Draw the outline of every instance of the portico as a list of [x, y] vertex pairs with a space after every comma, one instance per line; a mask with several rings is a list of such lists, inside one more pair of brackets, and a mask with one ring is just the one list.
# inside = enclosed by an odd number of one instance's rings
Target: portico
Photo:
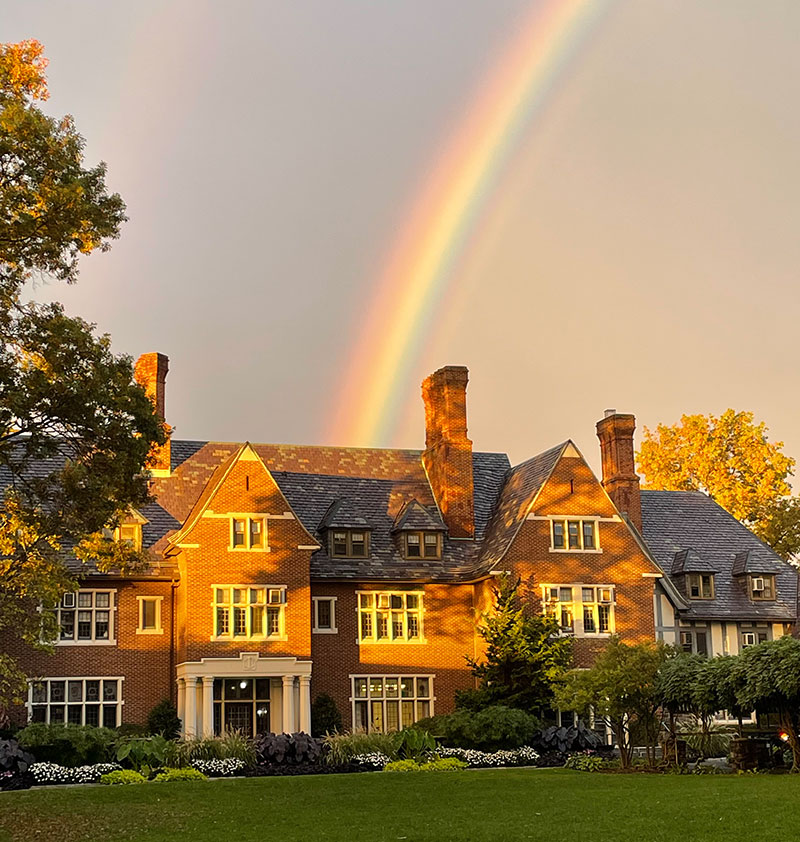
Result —
[[237, 729], [249, 734], [267, 731], [290, 733], [300, 731], [310, 733], [311, 696], [310, 689], [312, 662], [290, 657], [265, 657], [253, 652], [242, 652], [236, 657], [204, 658], [198, 661], [184, 662], [177, 666], [178, 715], [182, 723], [181, 735], [185, 737], [212, 736], [228, 729]]

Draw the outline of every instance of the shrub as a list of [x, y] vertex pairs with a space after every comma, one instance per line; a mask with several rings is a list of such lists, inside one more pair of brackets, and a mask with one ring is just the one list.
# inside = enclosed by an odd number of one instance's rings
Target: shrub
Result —
[[200, 759], [191, 761], [191, 766], [205, 775], [209, 777], [229, 777], [242, 773], [249, 767], [243, 760], [232, 758], [222, 759], [202, 760]]
[[420, 770], [420, 765], [412, 759], [404, 759], [388, 762], [383, 768], [383, 772], [416, 772]]
[[428, 759], [436, 750], [436, 741], [427, 731], [413, 728], [406, 728], [394, 734], [396, 756], [401, 759], [412, 759], [419, 762], [423, 759]]
[[542, 730], [534, 737], [533, 744], [536, 749], [542, 752], [556, 751], [562, 754], [579, 751], [596, 750], [603, 747], [602, 739], [593, 731], [586, 726], [583, 720], [579, 720], [577, 726], [551, 726]]
[[117, 737], [148, 736], [148, 729], [143, 725], [132, 723], [124, 723], [116, 727]]
[[261, 764], [303, 764], [314, 763], [320, 758], [322, 751], [322, 745], [319, 741], [307, 734], [301, 732], [292, 734], [260, 734], [254, 739], [257, 762]]
[[492, 706], [479, 711], [458, 710], [453, 713], [428, 718], [418, 721], [414, 727], [434, 734], [443, 744], [451, 747], [470, 748], [483, 750], [512, 749], [531, 743], [539, 727], [539, 723], [536, 718], [521, 710], [499, 706]]
[[118, 743], [116, 757], [119, 762], [132, 768], [137, 771], [149, 774], [150, 770], [163, 766], [167, 749], [168, 741], [159, 735], [150, 737], [137, 737], [125, 738]]
[[17, 739], [0, 739], [0, 775], [8, 776], [13, 775], [20, 775], [26, 773], [29, 767], [34, 761], [34, 756], [22, 749]]
[[436, 759], [421, 763], [419, 763], [411, 759], [406, 759], [394, 761], [384, 765], [383, 772], [433, 772], [462, 771], [467, 768], [468, 764], [462, 760], [452, 757], [444, 759]]
[[97, 783], [103, 775], [120, 770], [120, 765], [112, 763], [105, 763], [73, 767], [64, 767], [54, 763], [45, 762], [31, 764], [30, 771], [35, 785], [77, 784], [88, 783]]
[[106, 785], [124, 785], [145, 783], [147, 779], [137, 771], [125, 769], [121, 769], [103, 775], [100, 779], [100, 783]]
[[364, 756], [378, 754], [392, 760], [397, 759], [397, 747], [395, 738], [393, 734], [355, 732], [348, 734], [332, 734], [325, 737], [323, 743], [326, 753], [327, 763], [334, 765], [343, 765], [355, 760], [356, 756]]
[[499, 750], [491, 753], [473, 749], [451, 748], [441, 748], [438, 752], [439, 756], [446, 759], [453, 758], [464, 762], [469, 766], [475, 768], [481, 768], [534, 765], [539, 758], [538, 753], [530, 747], [526, 746], [517, 749], [509, 750]]
[[316, 737], [321, 737], [326, 735], [341, 732], [343, 725], [342, 716], [332, 697], [326, 693], [321, 693], [315, 699], [311, 708], [311, 714], [312, 734]]
[[158, 773], [153, 780], [157, 782], [192, 781], [207, 781], [207, 776], [198, 770], [193, 768], [167, 768]]
[[155, 735], [160, 735], [169, 740], [177, 738], [180, 732], [181, 721], [178, 717], [176, 708], [169, 699], [164, 699], [153, 708], [148, 715], [147, 724], [150, 734]]
[[116, 731], [107, 728], [57, 724], [32, 723], [18, 733], [18, 739], [21, 746], [30, 751], [40, 761], [71, 767], [104, 762], [113, 758], [118, 735]]
[[604, 762], [603, 758], [595, 754], [579, 753], [581, 754], [574, 754], [568, 757], [564, 765], [567, 768], [587, 772], [594, 772], [604, 768]]

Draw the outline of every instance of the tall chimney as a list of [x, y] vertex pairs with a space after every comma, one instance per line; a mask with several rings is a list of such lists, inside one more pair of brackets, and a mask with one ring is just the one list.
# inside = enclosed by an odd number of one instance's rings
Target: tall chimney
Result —
[[618, 510], [626, 515], [641, 533], [642, 527], [641, 500], [639, 478], [636, 474], [633, 439], [635, 428], [635, 416], [631, 414], [618, 414], [614, 409], [605, 411], [604, 418], [597, 423], [596, 428], [601, 447], [602, 469], [602, 483]]
[[[153, 403], [160, 418], [165, 421], [165, 383], [169, 367], [169, 361], [167, 356], [159, 353], [148, 353], [140, 356], [135, 364], [134, 375], [136, 381], [144, 388], [146, 393]], [[171, 447], [170, 442], [171, 428], [164, 422], [168, 440], [163, 446], [154, 448], [153, 461], [151, 468], [154, 475], [169, 475], [171, 464]]]
[[422, 457], [435, 498], [452, 538], [474, 538], [474, 498], [472, 452], [472, 443], [467, 436], [466, 407], [466, 391], [468, 380], [468, 368], [461, 366], [448, 366], [438, 370], [422, 382], [422, 394], [425, 407], [426, 433], [426, 448]]

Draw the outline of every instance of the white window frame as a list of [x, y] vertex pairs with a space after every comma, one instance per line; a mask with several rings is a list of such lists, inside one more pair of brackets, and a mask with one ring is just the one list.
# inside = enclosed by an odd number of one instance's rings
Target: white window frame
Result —
[[[287, 585], [254, 583], [242, 584], [211, 584], [212, 632], [210, 640], [231, 642], [235, 641], [256, 640], [269, 642], [274, 641], [286, 641], [286, 615]], [[234, 607], [246, 607], [245, 620], [247, 631], [245, 635], [233, 633], [235, 617]], [[251, 630], [252, 619], [251, 608], [260, 606], [263, 610], [262, 627], [265, 631], [261, 634], [253, 634]], [[268, 610], [276, 607], [279, 609], [279, 634], [268, 634]], [[217, 633], [217, 608], [228, 608], [228, 632], [221, 634]], [[264, 602], [252, 604], [249, 600], [249, 592], [252, 589], [264, 590]], [[248, 592], [248, 602], [243, 604], [233, 602], [233, 590], [244, 590]], [[217, 589], [227, 590], [230, 599], [221, 603], [217, 602]], [[278, 592], [280, 601], [271, 601]]]
[[[137, 595], [138, 620], [136, 634], [139, 635], [163, 635], [164, 631], [162, 624], [162, 606], [164, 597], [155, 595]], [[144, 608], [143, 603], [147, 601], [151, 601], [155, 602], [155, 628], [151, 629], [144, 628], [143, 621], [143, 612]]]
[[[366, 703], [367, 717], [367, 733], [387, 733], [385, 726], [387, 721], [387, 702], [398, 701], [398, 724], [400, 729], [414, 723], [405, 721], [402, 702], [411, 702], [413, 706], [413, 722], [435, 715], [435, 704], [436, 698], [434, 690], [435, 674], [416, 673], [412, 675], [390, 674], [353, 674], [349, 676], [350, 682], [351, 722], [353, 731], [356, 732], [356, 711], [358, 703]], [[398, 686], [398, 694], [395, 698], [386, 695], [386, 679], [397, 679], [399, 685], [404, 680], [413, 680], [414, 695], [402, 697], [402, 689]], [[378, 730], [372, 727], [372, 702], [381, 703], [383, 729]], [[427, 679], [429, 696], [421, 697], [417, 695], [417, 679]], [[370, 681], [381, 679], [383, 689], [381, 695], [372, 697]], [[356, 680], [367, 680], [367, 696], [356, 696]], [[419, 702], [428, 703], [428, 710], [424, 717], [420, 715]]]
[[[246, 513], [231, 513], [229, 527], [229, 542], [228, 551], [233, 552], [269, 552], [268, 527], [268, 518], [265, 516]], [[245, 521], [245, 543], [241, 546], [235, 546], [234, 539], [235, 521]], [[261, 523], [262, 545], [255, 547], [251, 546], [252, 531], [251, 526], [251, 521], [257, 521]]]
[[[551, 614], [561, 621], [562, 608], [567, 606], [572, 615], [572, 632], [562, 626], [562, 635], [580, 638], [594, 638], [607, 639], [615, 633], [616, 596], [616, 586], [609, 584], [581, 583], [549, 583], [540, 585], [543, 613]], [[587, 604], [593, 606], [595, 629], [599, 628], [599, 605], [608, 605], [608, 632], [587, 632], [584, 628], [584, 608]], [[584, 589], [594, 589], [594, 599], [590, 602], [583, 602]], [[572, 589], [572, 599], [568, 602], [561, 600], [561, 589]], [[553, 589], [559, 591], [559, 598], [553, 601], [550, 594]], [[602, 591], [609, 591], [610, 599], [606, 599]]]
[[[118, 727], [122, 721], [122, 709], [124, 705], [123, 693], [125, 676], [48, 676], [46, 677], [33, 678], [28, 681], [28, 691], [26, 705], [29, 723], [33, 721], [33, 707], [46, 706], [46, 713], [45, 722], [49, 724], [51, 720], [51, 706], [64, 706], [64, 725], [68, 722], [68, 707], [80, 704], [82, 708], [81, 725], [86, 723], [86, 704], [98, 704], [100, 708], [99, 715], [99, 725], [103, 727], [103, 707], [112, 705], [116, 706], [116, 723], [114, 727]], [[112, 702], [105, 702], [101, 699], [96, 703], [86, 701], [86, 681], [117, 681], [117, 699]], [[49, 682], [65, 682], [65, 702], [53, 702], [49, 700], [50, 691]], [[33, 685], [40, 682], [48, 682], [47, 690], [48, 702], [33, 702]], [[79, 681], [83, 682], [82, 691], [82, 702], [68, 702], [69, 686], [70, 681], [74, 682]]]
[[132, 543], [133, 548], [137, 551], [142, 551], [143, 542], [142, 523], [135, 521], [125, 521], [114, 529], [114, 540], [117, 542], [122, 542], [122, 528], [134, 528], [134, 537]]
[[[337, 597], [323, 596], [312, 597], [313, 609], [313, 621], [312, 632], [316, 634], [334, 634], [338, 633], [336, 614], [337, 608]], [[318, 606], [320, 601], [325, 601], [330, 602], [330, 606], [331, 628], [320, 628], [318, 622], [319, 617]]]
[[[550, 531], [550, 546], [549, 551], [555, 553], [602, 553], [599, 528], [600, 518], [594, 517], [559, 515], [548, 516]], [[574, 548], [569, 547], [569, 522], [579, 522], [579, 535], [580, 547]], [[594, 528], [594, 547], [584, 549], [584, 523], [592, 523]], [[555, 547], [555, 522], [563, 523], [565, 547]]]
[[[742, 624], [738, 624], [737, 631], [740, 651], [751, 646], [757, 645], [762, 642], [766, 642], [772, 640], [771, 629], [768, 623], [758, 624], [754, 622], [750, 625]], [[745, 635], [753, 635], [753, 643], [745, 643]], [[765, 641], [759, 641], [759, 636], [765, 636]]]
[[[56, 619], [58, 627], [58, 635], [55, 646], [113, 646], [117, 645], [116, 634], [117, 589], [108, 588], [81, 588], [73, 593], [75, 598], [75, 608], [69, 609], [62, 607], [63, 599], [55, 610]], [[80, 612], [90, 611], [92, 615], [91, 623], [92, 637], [88, 639], [78, 639], [78, 616]], [[62, 611], [69, 611], [74, 612], [74, 638], [61, 639], [61, 617]], [[97, 611], [107, 611], [109, 616], [108, 638], [96, 638], [96, 622], [95, 615]], [[95, 607], [97, 593], [109, 595], [109, 608]], [[79, 594], [92, 593], [92, 606], [88, 608], [79, 606]]]
[[[415, 645], [427, 642], [424, 636], [424, 592], [415, 590], [358, 590], [356, 594], [357, 632], [357, 644], [362, 645], [387, 645], [406, 644]], [[389, 636], [382, 638], [377, 637], [379, 611], [389, 613], [387, 629]], [[418, 633], [416, 637], [408, 637], [408, 619], [409, 613], [416, 614], [418, 623]], [[403, 636], [394, 636], [394, 627], [392, 614], [402, 612]], [[362, 636], [362, 618], [363, 614], [369, 614], [371, 618], [372, 632], [370, 636]], [[416, 596], [418, 601], [416, 609], [408, 609], [407, 604], [407, 596]], [[372, 606], [362, 608], [362, 596], [372, 596]], [[392, 608], [392, 597], [402, 597], [402, 608]], [[386, 607], [378, 606], [386, 596]]]
[[[760, 574], [756, 575], [750, 574], [748, 577], [748, 588], [751, 601], [758, 602], [774, 602], [776, 599], [776, 578], [775, 574]], [[763, 588], [758, 591], [754, 588], [755, 580], [762, 580], [762, 584], [766, 582], [770, 583], [771, 596], [767, 597], [761, 596], [756, 596], [757, 593], [762, 593], [766, 590]]]

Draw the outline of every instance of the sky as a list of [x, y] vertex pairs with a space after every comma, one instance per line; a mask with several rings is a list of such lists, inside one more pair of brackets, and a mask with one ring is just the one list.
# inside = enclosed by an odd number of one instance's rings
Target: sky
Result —
[[[469, 366], [469, 433], [477, 450], [507, 452], [515, 464], [568, 437], [598, 466], [594, 425], [607, 407], [636, 414], [639, 427], [676, 422], [682, 413], [720, 413], [728, 407], [749, 410], [800, 460], [800, 391], [797, 387], [800, 242], [800, 4], [793, 0], [588, 0], [592, 19], [564, 53], [562, 64], [483, 194], [440, 296], [399, 351], [388, 385], [396, 412], [370, 441], [357, 440], [354, 419], [378, 394], [358, 372], [367, 371], [403, 294], [374, 306], [390, 262], [455, 135], [468, 123], [526, 20], [566, 0], [406, 0], [386, 3], [363, 0], [116, 2], [5, 0], [0, 25], [3, 41], [39, 38], [49, 59], [50, 114], [71, 113], [86, 141], [86, 162], [107, 161], [109, 186], [127, 202], [129, 220], [110, 252], [84, 258], [77, 286], [40, 286], [33, 293], [97, 324], [120, 354], [160, 351], [170, 356], [166, 417], [180, 439], [422, 447], [425, 439], [419, 382], [442, 364]], [[364, 330], [376, 343], [363, 348]]]

